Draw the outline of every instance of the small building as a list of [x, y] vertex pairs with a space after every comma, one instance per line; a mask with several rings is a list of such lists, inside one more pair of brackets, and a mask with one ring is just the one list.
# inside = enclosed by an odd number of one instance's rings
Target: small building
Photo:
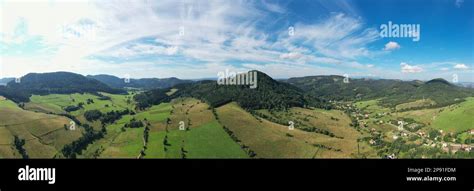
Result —
[[388, 159], [396, 159], [396, 155], [394, 153], [392, 154], [387, 156]]
[[419, 135], [422, 137], [424, 137], [426, 134], [422, 131], [418, 132], [418, 136]]
[[372, 145], [374, 145], [376, 143], [375, 140], [372, 139], [368, 142]]

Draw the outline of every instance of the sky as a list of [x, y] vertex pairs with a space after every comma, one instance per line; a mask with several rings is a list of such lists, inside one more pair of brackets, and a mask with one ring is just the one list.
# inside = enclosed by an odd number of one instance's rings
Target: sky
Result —
[[[241, 72], [252, 70], [260, 70], [275, 78], [282, 78], [319, 75], [347, 75], [351, 77], [372, 77], [408, 80], [429, 80], [435, 78], [443, 78], [455, 82], [474, 82], [474, 0], [279, 0], [110, 0], [106, 1], [76, 0], [0, 0], [0, 77], [19, 77], [32, 72], [69, 71], [85, 75], [104, 74], [135, 78], [155, 77], [159, 78], [174, 77], [189, 79], [216, 77], [222, 71]], [[414, 27], [404, 32], [408, 37], [382, 35], [383, 26], [387, 27], [391, 23], [390, 32], [396, 31], [393, 25]]]

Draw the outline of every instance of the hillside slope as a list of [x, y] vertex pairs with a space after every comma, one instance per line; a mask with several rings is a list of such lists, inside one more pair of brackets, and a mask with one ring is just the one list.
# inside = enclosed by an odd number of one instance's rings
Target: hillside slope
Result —
[[183, 84], [175, 86], [178, 90], [170, 97], [166, 96], [166, 90], [155, 90], [146, 92], [135, 97], [140, 106], [153, 105], [177, 97], [194, 97], [205, 101], [215, 108], [233, 101], [237, 102], [242, 107], [246, 109], [284, 109], [292, 107], [304, 107], [308, 106], [321, 107], [326, 104], [314, 96], [306, 95], [304, 93], [301, 89], [286, 83], [277, 81], [265, 74], [257, 71], [257, 87], [253, 89], [243, 85], [218, 85], [216, 81], [203, 81], [190, 84]]

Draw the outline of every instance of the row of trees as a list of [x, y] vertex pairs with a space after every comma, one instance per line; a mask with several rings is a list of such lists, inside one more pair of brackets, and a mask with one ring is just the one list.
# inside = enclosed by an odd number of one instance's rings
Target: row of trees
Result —
[[22, 157], [24, 159], [28, 159], [29, 157], [26, 151], [23, 146], [25, 145], [25, 140], [23, 139], [18, 138], [20, 137], [14, 136], [14, 143], [15, 147]]
[[133, 118], [128, 122], [130, 123], [127, 123], [123, 126], [126, 128], [140, 128], [144, 126], [143, 122], [141, 120], [137, 120], [134, 118]]
[[113, 123], [117, 120], [121, 118], [123, 115], [127, 115], [133, 113], [127, 107], [127, 109], [120, 111], [112, 111], [105, 113], [103, 113], [98, 110], [90, 110], [85, 112], [84, 115], [85, 119], [92, 122], [93, 121], [100, 120], [102, 124], [109, 124]]
[[87, 124], [84, 124], [83, 127], [85, 130], [85, 134], [84, 132], [83, 136], [69, 144], [65, 145], [61, 151], [63, 155], [67, 158], [76, 158], [78, 154], [82, 154], [82, 151], [87, 148], [87, 146], [95, 141], [104, 137], [106, 133], [106, 129], [105, 126], [102, 126], [102, 130], [98, 132], [94, 131], [92, 127]]

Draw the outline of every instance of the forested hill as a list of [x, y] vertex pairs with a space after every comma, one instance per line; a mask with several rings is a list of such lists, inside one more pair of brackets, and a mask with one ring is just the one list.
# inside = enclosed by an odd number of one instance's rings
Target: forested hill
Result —
[[26, 102], [32, 94], [42, 95], [56, 93], [60, 94], [79, 93], [94, 93], [98, 92], [117, 93], [126, 93], [124, 90], [112, 88], [105, 84], [94, 79], [90, 79], [78, 74], [67, 72], [56, 72], [52, 73], [30, 73], [20, 78], [20, 83], [11, 80], [6, 86], [0, 86], [0, 95], [4, 96], [16, 102]]
[[173, 78], [152, 78], [134, 79], [130, 79], [130, 81], [126, 83], [124, 78], [119, 78], [115, 76], [102, 74], [100, 75], [89, 75], [86, 77], [90, 78], [95, 79], [108, 85], [111, 87], [118, 88], [123, 88], [127, 87], [147, 89], [162, 88], [167, 88], [180, 84], [185, 83], [189, 83], [192, 81], [188, 80], [182, 80], [177, 78], [171, 77]]
[[[216, 81], [202, 81], [191, 84], [182, 84], [175, 87], [179, 90], [171, 96], [174, 97], [193, 97], [204, 100], [214, 107], [217, 107], [230, 102], [235, 101], [242, 107], [248, 109], [283, 109], [291, 107], [300, 107], [311, 106], [320, 107], [325, 104], [320, 100], [311, 96], [306, 96], [302, 90], [296, 87], [286, 83], [276, 81], [264, 73], [257, 71], [257, 87], [253, 89], [246, 85], [218, 85]], [[159, 103], [162, 100], [153, 99], [153, 97], [160, 97], [167, 99], [163, 91], [155, 91], [146, 92], [136, 97], [136, 101], [140, 103], [143, 106], [147, 106]]]
[[9, 82], [14, 80], [14, 78], [1, 78], [0, 81], [0, 85], [5, 85]]
[[349, 79], [349, 83], [344, 83], [344, 76], [315, 76], [291, 78], [285, 81], [304, 90], [307, 94], [318, 97], [330, 100], [361, 100], [381, 98], [380, 103], [387, 106], [394, 106], [398, 104], [417, 100], [425, 98], [435, 101], [437, 106], [442, 106], [451, 104], [460, 101], [464, 98], [470, 96], [474, 96], [474, 90], [456, 86], [443, 79], [434, 79], [426, 82], [420, 81], [409, 81], [378, 79]]

